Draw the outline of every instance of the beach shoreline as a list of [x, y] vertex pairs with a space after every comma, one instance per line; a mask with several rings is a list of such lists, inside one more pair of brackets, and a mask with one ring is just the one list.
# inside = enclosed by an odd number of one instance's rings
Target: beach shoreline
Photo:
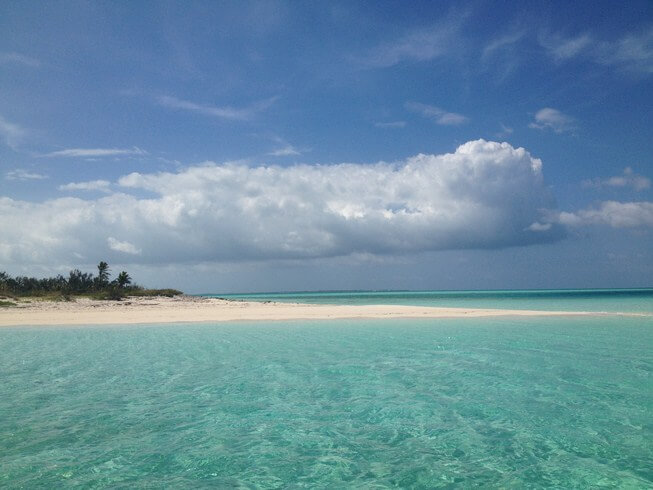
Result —
[[485, 317], [582, 316], [648, 316], [640, 313], [523, 310], [507, 309], [433, 307], [398, 305], [333, 305], [244, 301], [181, 295], [172, 297], [129, 298], [122, 301], [102, 301], [79, 298], [72, 301], [45, 301], [19, 302], [17, 306], [0, 309], [0, 327], [74, 325], [149, 324], [182, 323], [198, 323], [252, 321], [327, 320], [354, 319], [478, 318]]

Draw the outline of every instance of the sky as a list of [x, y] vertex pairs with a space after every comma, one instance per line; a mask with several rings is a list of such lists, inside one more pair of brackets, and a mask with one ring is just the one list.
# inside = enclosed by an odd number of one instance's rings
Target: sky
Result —
[[192, 293], [370, 289], [478, 289], [651, 287], [653, 281], [653, 4], [649, 1], [534, 2], [484, 1], [462, 2], [200, 2], [71, 2], [0, 2], [0, 269], [14, 275], [51, 276], [77, 268], [92, 272], [100, 260], [108, 261], [114, 274], [126, 269], [139, 285], [176, 288]]

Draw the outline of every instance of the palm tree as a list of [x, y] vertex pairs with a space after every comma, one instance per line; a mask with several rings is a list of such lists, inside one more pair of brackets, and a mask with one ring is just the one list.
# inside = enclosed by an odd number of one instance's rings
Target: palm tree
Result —
[[98, 270], [97, 283], [100, 288], [107, 286], [109, 282], [109, 271], [110, 273], [109, 267], [107, 263], [103, 261], [98, 264]]
[[117, 279], [118, 286], [119, 288], [123, 288], [128, 285], [131, 284], [131, 278], [127, 272], [125, 271], [121, 271], [118, 276]]
[[75, 269], [70, 271], [68, 280], [67, 281], [67, 287], [69, 291], [74, 292], [87, 292], [92, 290], [95, 281], [97, 283], [97, 279], [94, 281], [91, 273], [82, 273], [79, 269]]

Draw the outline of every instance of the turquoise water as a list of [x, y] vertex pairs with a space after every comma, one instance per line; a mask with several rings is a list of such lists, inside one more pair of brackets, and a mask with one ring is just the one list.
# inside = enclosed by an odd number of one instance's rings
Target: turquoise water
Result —
[[87, 488], [326, 488], [464, 488], [475, 487], [532, 488], [650, 488], [653, 484], [653, 323], [650, 317], [537, 318], [456, 319], [171, 325], [150, 326], [10, 328], [0, 330], [0, 488], [59, 488], [66, 485]]
[[639, 289], [592, 289], [558, 290], [453, 291], [365, 291], [343, 292], [269, 293], [218, 295], [207, 295], [227, 298], [260, 301], [295, 302], [317, 304], [350, 304], [354, 305], [375, 304], [396, 304], [424, 306], [537, 310], [628, 312], [648, 312], [653, 314], [653, 287]]

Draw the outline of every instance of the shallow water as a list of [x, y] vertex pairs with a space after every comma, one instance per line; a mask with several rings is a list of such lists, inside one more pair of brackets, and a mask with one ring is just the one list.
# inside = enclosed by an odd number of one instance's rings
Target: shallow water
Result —
[[391, 304], [446, 307], [537, 310], [547, 310], [605, 312], [647, 312], [653, 314], [653, 288], [641, 289], [586, 289], [564, 290], [446, 291], [368, 291], [269, 293], [218, 295], [205, 295], [254, 301], [269, 301], [320, 304], [347, 304], [352, 305]]
[[603, 486], [641, 488], [653, 486], [653, 325], [650, 318], [593, 318], [457, 319], [269, 323], [61, 328], [57, 327], [0, 329], [0, 488], [51, 488], [63, 485], [93, 487], [229, 487], [266, 488], [307, 487], [557, 487], [562, 488]]

